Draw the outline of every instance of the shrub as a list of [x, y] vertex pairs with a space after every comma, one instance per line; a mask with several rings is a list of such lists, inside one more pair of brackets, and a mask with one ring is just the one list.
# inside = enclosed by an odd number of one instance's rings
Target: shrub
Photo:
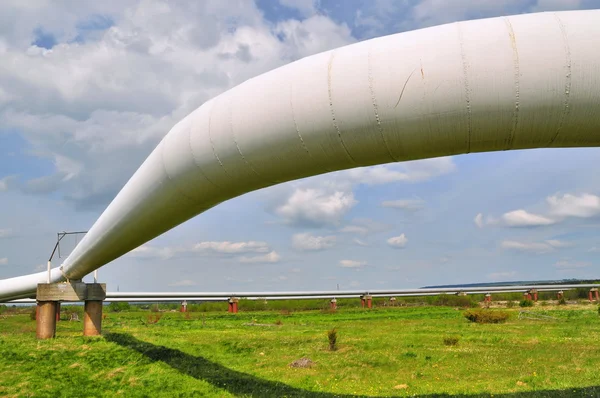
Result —
[[506, 311], [494, 310], [469, 310], [464, 313], [465, 318], [472, 322], [479, 323], [503, 323], [509, 318], [510, 314]]
[[327, 333], [329, 344], [329, 350], [332, 351], [336, 351], [337, 349], [337, 331], [335, 327], [334, 328], [328, 331]]
[[459, 337], [444, 337], [443, 341], [444, 345], [449, 346], [453, 346], [457, 345], [459, 341]]
[[127, 311], [131, 308], [130, 307], [129, 303], [125, 302], [111, 302], [108, 306], [108, 311], [111, 312], [120, 312]]
[[519, 306], [522, 307], [532, 307], [534, 306], [534, 302], [533, 301], [528, 299], [523, 299], [525, 300], [520, 301]]
[[515, 302], [511, 300], [510, 300], [508, 301], [507, 302], [507, 308], [513, 308], [515, 306]]
[[275, 325], [283, 325], [283, 322], [279, 319], [278, 318], [275, 322]]
[[63, 315], [65, 316], [60, 318], [63, 320], [70, 320], [74, 317], [73, 314], [77, 314], [77, 318], [81, 320], [83, 319], [84, 308], [80, 305], [71, 305], [67, 306], [63, 306]]
[[558, 305], [566, 305], [567, 303], [565, 298], [563, 297], [562, 296], [558, 302]]
[[478, 307], [478, 303], [469, 296], [460, 296], [456, 295], [442, 294], [444, 295], [434, 296], [430, 303], [435, 306], [445, 306], [467, 308], [473, 308]]
[[147, 324], [154, 324], [158, 323], [162, 316], [161, 312], [156, 314], [151, 314], [147, 315]]
[[30, 314], [30, 320], [35, 321], [37, 316], [37, 310], [36, 312], [37, 306], [33, 306], [31, 309]]

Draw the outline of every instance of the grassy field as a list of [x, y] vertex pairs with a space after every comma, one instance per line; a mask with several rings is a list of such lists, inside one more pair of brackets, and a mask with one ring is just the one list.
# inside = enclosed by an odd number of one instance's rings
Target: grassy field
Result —
[[[307, 397], [364, 396], [444, 396], [448, 395], [526, 397], [600, 397], [598, 362], [600, 355], [600, 319], [596, 306], [574, 306], [528, 308], [530, 318], [545, 315], [543, 319], [518, 319], [520, 309], [510, 309], [511, 317], [505, 324], [470, 324], [458, 309], [445, 307], [342, 309], [335, 313], [321, 311], [222, 313], [164, 313], [158, 322], [152, 323], [150, 312], [108, 313], [104, 323], [104, 337], [81, 338], [81, 322], [59, 322], [56, 339], [39, 342], [35, 338], [35, 323], [26, 315], [3, 315], [0, 320], [0, 396], [15, 397], [188, 397], [192, 396]], [[327, 331], [335, 327], [338, 332], [338, 351], [329, 351]], [[305, 356], [315, 362], [311, 368], [292, 368], [288, 364]], [[444, 340], [458, 339], [457, 345], [445, 345]]]

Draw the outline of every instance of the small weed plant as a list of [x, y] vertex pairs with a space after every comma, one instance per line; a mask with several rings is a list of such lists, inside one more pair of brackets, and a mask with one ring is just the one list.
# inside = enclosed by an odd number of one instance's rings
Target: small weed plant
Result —
[[523, 299], [525, 300], [520, 301], [519, 306], [523, 308], [528, 307], [532, 307], [534, 306], [534, 302], [532, 300], [528, 299]]
[[454, 346], [458, 345], [459, 339], [459, 337], [453, 336], [446, 336], [448, 337], [444, 337], [443, 341], [444, 345], [449, 346]]
[[558, 305], [566, 305], [567, 303], [565, 298], [563, 297], [561, 297], [558, 302]]
[[147, 324], [155, 324], [159, 322], [162, 316], [162, 314], [158, 313], [154, 313], [156, 314], [151, 314], [147, 315]]
[[334, 328], [328, 331], [327, 333], [329, 344], [329, 350], [332, 351], [336, 351], [338, 347], [337, 346], [337, 331], [335, 327]]
[[465, 318], [472, 322], [481, 324], [486, 323], [490, 323], [494, 324], [506, 322], [510, 315], [508, 312], [499, 310], [469, 310], [464, 313]]

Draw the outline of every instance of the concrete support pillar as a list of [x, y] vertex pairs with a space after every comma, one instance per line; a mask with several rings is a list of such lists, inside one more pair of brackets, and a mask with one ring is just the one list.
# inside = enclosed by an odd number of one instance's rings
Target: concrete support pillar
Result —
[[395, 306], [396, 304], [396, 299], [395, 297], [391, 297], [390, 300], [390, 306]]
[[532, 296], [533, 297], [533, 301], [536, 302], [538, 301], [538, 291], [536, 289], [532, 289], [528, 292], [528, 296], [530, 300]]
[[557, 299], [560, 301], [564, 296], [564, 292], [561, 290], [562, 291], [558, 291], [557, 295]]
[[234, 297], [230, 297], [228, 301], [228, 312], [233, 313], [237, 313], [238, 311], [238, 299]]
[[361, 301], [361, 307], [364, 308], [365, 308], [365, 296], [362, 296], [360, 297]]
[[101, 335], [102, 327], [102, 310], [103, 304], [101, 300], [86, 300], [84, 306], [84, 320], [83, 324], [84, 328], [83, 336], [96, 336]]
[[365, 297], [367, 304], [367, 306], [370, 310], [372, 307], [372, 296], [368, 295], [369, 296], [365, 296]]
[[484, 302], [485, 301], [487, 303], [491, 303], [491, 294], [489, 293], [488, 292], [485, 296]]
[[188, 301], [184, 300], [181, 305], [180, 313], [181, 312], [187, 312], [187, 302]]
[[60, 301], [73, 302], [85, 301], [84, 330], [84, 336], [93, 336], [101, 334], [102, 311], [102, 305], [103, 301], [106, 297], [106, 284], [87, 284], [80, 281], [70, 281], [65, 283], [52, 283], [38, 284], [36, 296], [38, 301], [37, 322], [37, 337], [41, 339], [50, 338], [54, 337], [56, 330], [56, 322], [60, 316]]
[[334, 311], [337, 309], [337, 301], [334, 297], [330, 302], [330, 309]]
[[600, 296], [598, 288], [597, 290], [596, 288], [595, 293], [596, 301], [599, 302], [600, 302]]
[[39, 339], [49, 339], [55, 337], [56, 329], [56, 312], [58, 301], [37, 301], [37, 311], [36, 336]]
[[523, 292], [524, 298], [524, 300], [531, 300], [532, 298], [530, 293], [529, 292], [525, 292], [524, 294]]
[[591, 288], [589, 292], [589, 298], [590, 302], [592, 302], [595, 298], [597, 302], [598, 300], [598, 289], [596, 288]]

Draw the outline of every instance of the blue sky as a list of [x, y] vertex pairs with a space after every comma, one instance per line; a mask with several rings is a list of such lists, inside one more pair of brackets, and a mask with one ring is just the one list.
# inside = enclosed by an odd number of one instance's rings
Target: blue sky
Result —
[[[205, 101], [247, 79], [304, 56], [373, 37], [459, 20], [532, 12], [600, 8], [600, 1], [570, 0], [493, 1], [389, 0], [288, 0], [169, 2], [156, 0], [87, 2], [28, 3], [10, 0], [0, 6], [0, 207], [0, 279], [42, 270], [60, 231], [87, 230], [170, 127]], [[538, 150], [475, 154], [332, 173], [265, 189], [225, 202], [99, 270], [101, 280], [109, 284], [109, 290], [224, 290], [229, 291], [319, 289], [371, 289], [510, 280], [600, 277], [600, 174], [596, 172], [600, 149]], [[71, 250], [76, 242], [72, 238], [64, 240], [63, 254]]]

